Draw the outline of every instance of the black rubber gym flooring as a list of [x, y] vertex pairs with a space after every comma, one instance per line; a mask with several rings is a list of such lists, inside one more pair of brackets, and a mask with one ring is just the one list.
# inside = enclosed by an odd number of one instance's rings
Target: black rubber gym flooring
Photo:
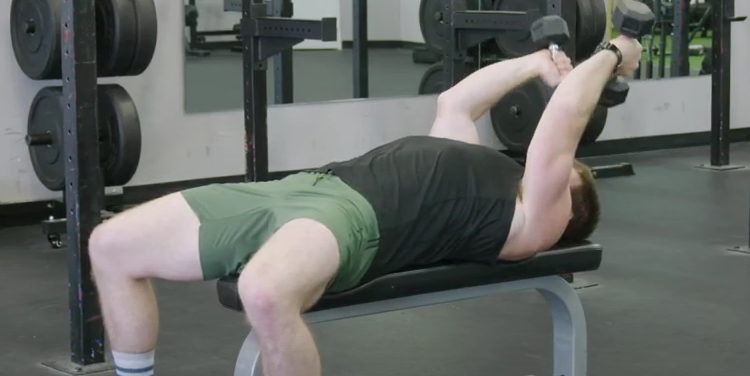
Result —
[[[602, 224], [594, 239], [605, 246], [604, 263], [599, 271], [577, 276], [600, 285], [579, 291], [588, 317], [590, 375], [626, 376], [669, 375], [692, 376], [721, 375], [747, 375], [750, 364], [747, 348], [750, 338], [750, 256], [725, 252], [724, 247], [748, 242], [749, 170], [718, 173], [693, 169], [694, 165], [707, 161], [708, 148], [701, 147], [594, 159], [592, 163], [634, 162], [637, 176], [602, 180], [599, 184], [604, 207]], [[316, 325], [313, 330], [320, 344], [326, 375], [358, 376], [413, 375], [549, 375], [551, 371], [551, 326], [548, 311], [542, 299], [532, 291]], [[53, 357], [65, 356], [68, 348], [66, 251], [50, 249], [37, 227], [0, 229], [0, 372], [3, 376], [58, 375], [38, 364]], [[231, 375], [236, 354], [245, 335], [242, 316], [218, 306], [213, 283], [157, 283], [162, 314], [161, 343], [157, 353], [157, 375]], [[750, 163], [750, 144], [733, 145], [732, 156], [737, 163]]]

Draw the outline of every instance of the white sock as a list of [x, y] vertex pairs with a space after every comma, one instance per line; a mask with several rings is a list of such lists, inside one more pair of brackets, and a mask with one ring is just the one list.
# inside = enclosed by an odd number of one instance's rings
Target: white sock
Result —
[[111, 351], [116, 368], [116, 376], [154, 376], [154, 351], [140, 354], [130, 354]]

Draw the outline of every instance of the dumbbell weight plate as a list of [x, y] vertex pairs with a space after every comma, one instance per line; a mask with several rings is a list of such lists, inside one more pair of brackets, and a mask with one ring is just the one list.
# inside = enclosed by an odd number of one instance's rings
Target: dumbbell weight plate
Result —
[[[530, 54], [538, 50], [536, 46], [532, 41], [530, 31], [505, 31], [497, 33], [500, 34], [494, 39], [497, 45], [503, 58], [514, 58]], [[534, 9], [538, 9], [543, 16], [547, 13], [547, 5], [545, 0], [496, 0], [494, 3], [494, 10], [501, 11], [516, 11], [525, 12]]]
[[498, 138], [509, 151], [525, 151], [528, 147], [542, 114], [551, 95], [551, 89], [539, 79], [534, 79], [511, 92], [498, 102], [490, 111], [492, 126]]

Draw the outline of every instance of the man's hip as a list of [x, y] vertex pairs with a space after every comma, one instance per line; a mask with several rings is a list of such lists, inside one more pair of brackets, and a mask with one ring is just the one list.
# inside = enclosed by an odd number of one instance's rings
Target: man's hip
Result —
[[181, 193], [201, 221], [199, 242], [200, 256], [204, 279], [215, 279], [226, 275], [239, 273], [261, 246], [282, 226], [293, 219], [304, 218], [312, 219], [326, 226], [336, 237], [340, 255], [340, 266], [337, 274], [328, 286], [328, 292], [338, 292], [353, 288], [358, 284], [368, 269], [377, 251], [379, 235], [377, 218], [371, 205], [365, 198], [334, 175], [310, 172], [303, 172], [275, 181], [267, 182], [212, 185], [186, 190]]

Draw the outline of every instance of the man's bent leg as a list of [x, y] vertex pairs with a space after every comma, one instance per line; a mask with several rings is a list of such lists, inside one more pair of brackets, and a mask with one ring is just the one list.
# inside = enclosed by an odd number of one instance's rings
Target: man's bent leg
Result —
[[318, 352], [311, 334], [300, 315], [318, 300], [336, 273], [341, 259], [336, 238], [330, 230], [319, 222], [309, 219], [295, 219], [285, 224], [264, 244], [247, 265], [241, 274], [238, 284], [239, 291], [247, 317], [259, 339], [263, 369], [266, 376], [314, 376], [322, 374]]
[[153, 356], [158, 334], [158, 313], [156, 299], [148, 277], [182, 281], [203, 280], [198, 247], [199, 221], [180, 193], [176, 193], [155, 200], [120, 214], [97, 227], [90, 238], [90, 255], [94, 277], [99, 293], [103, 316], [119, 375], [129, 375], [152, 374]]

